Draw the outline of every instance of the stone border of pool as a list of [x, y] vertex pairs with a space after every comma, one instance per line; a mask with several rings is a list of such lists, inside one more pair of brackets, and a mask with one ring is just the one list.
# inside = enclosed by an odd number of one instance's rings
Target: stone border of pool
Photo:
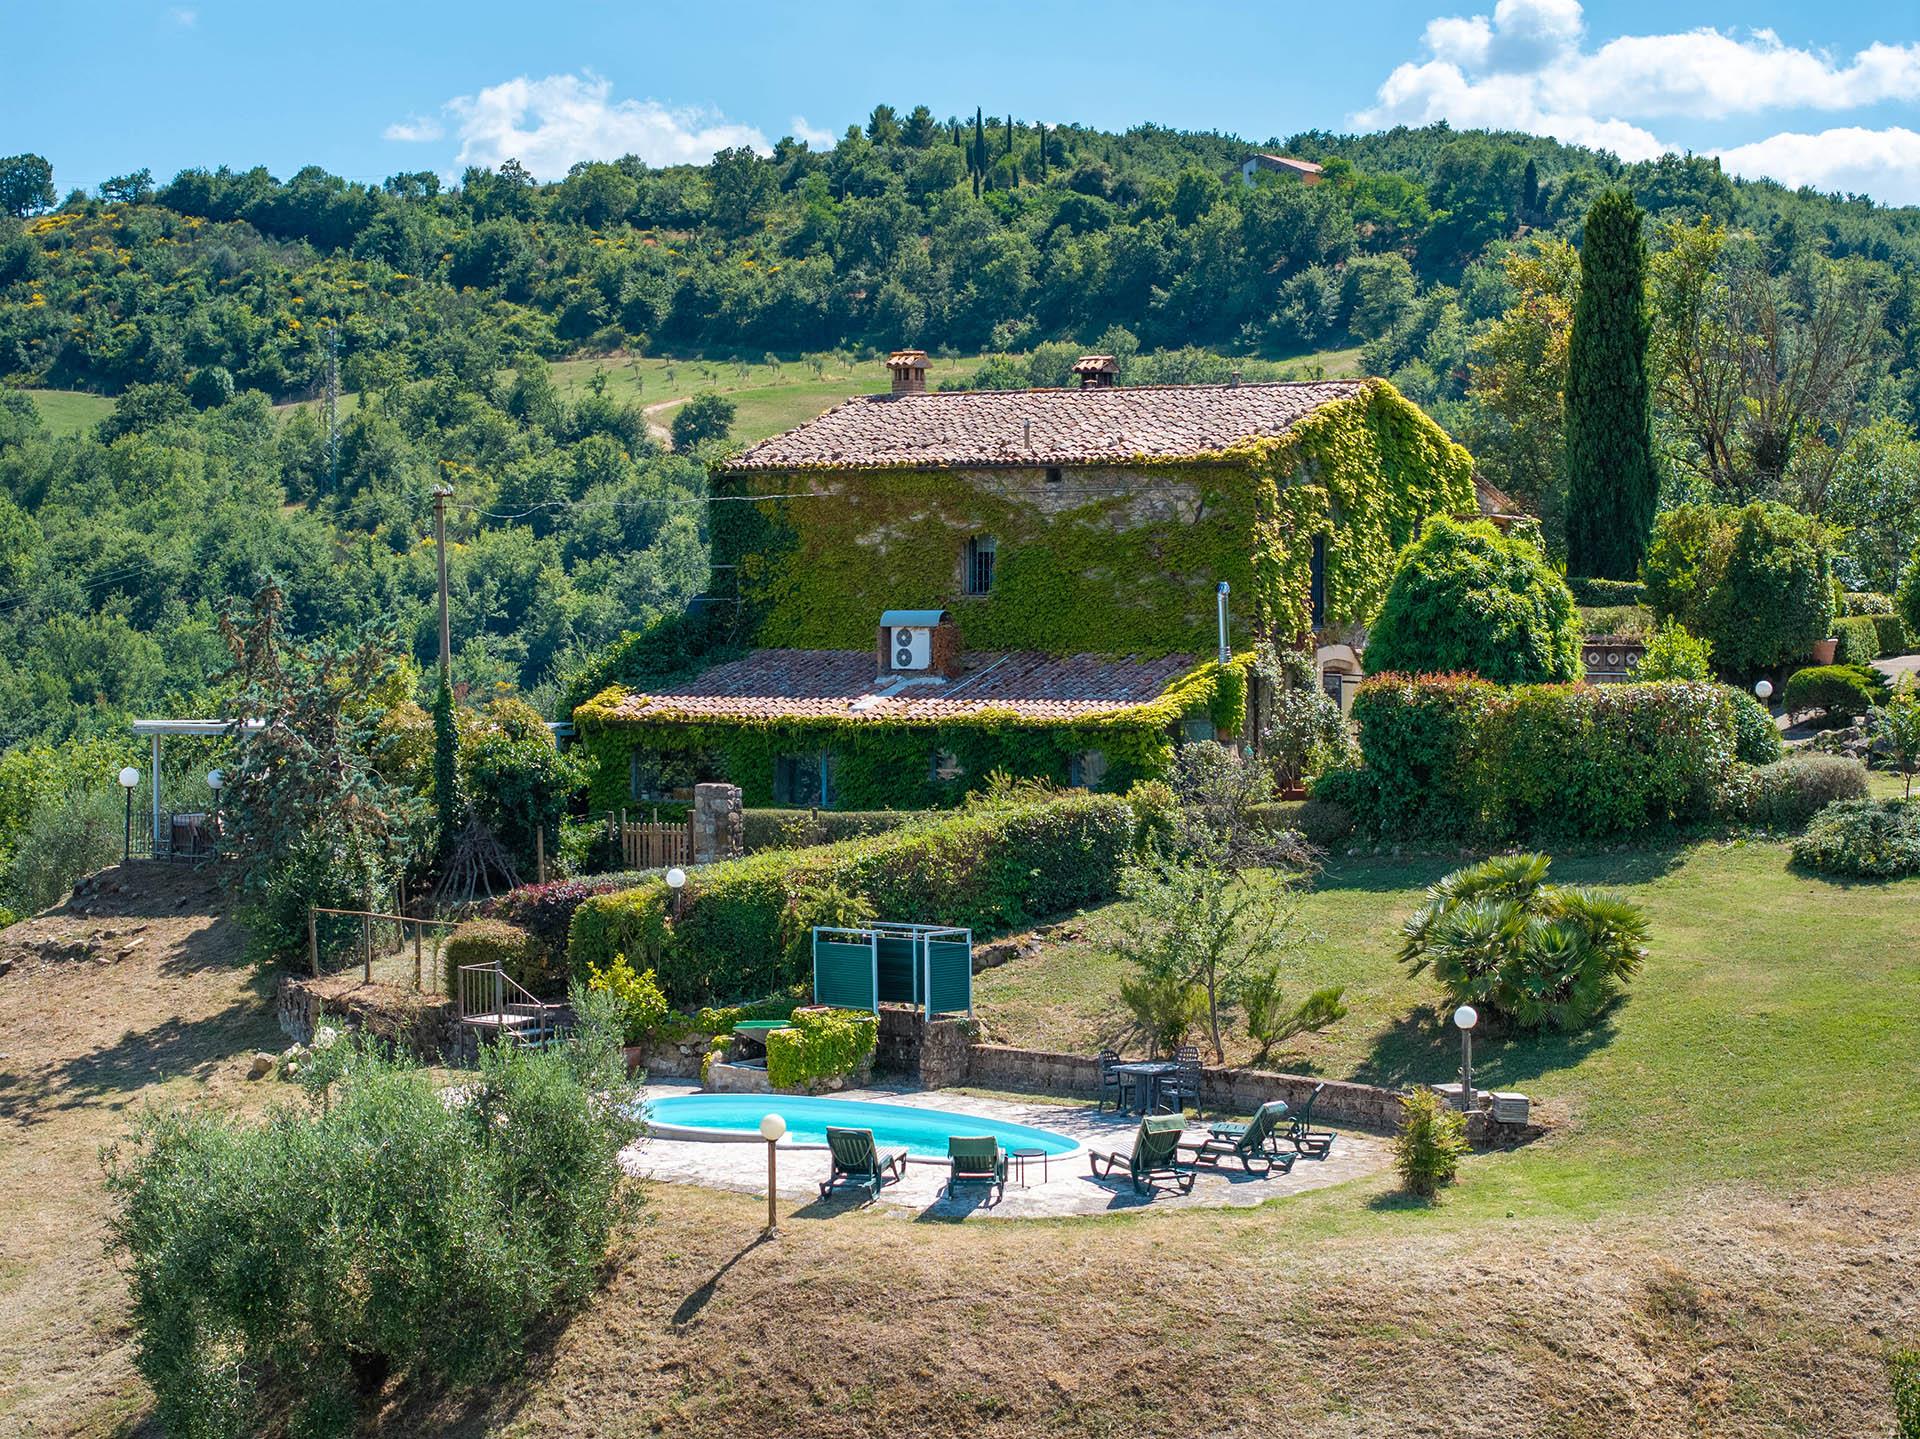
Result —
[[[1047, 1161], [1042, 1176], [1030, 1175], [1026, 1186], [1011, 1178], [999, 1202], [988, 1205], [984, 1186], [970, 1186], [956, 1197], [944, 1194], [945, 1161], [911, 1158], [906, 1178], [883, 1189], [877, 1212], [929, 1219], [1070, 1217], [1139, 1209], [1246, 1206], [1379, 1173], [1390, 1165], [1390, 1143], [1379, 1135], [1341, 1130], [1329, 1157], [1319, 1160], [1300, 1158], [1291, 1173], [1262, 1179], [1232, 1169], [1203, 1174], [1190, 1197], [1160, 1189], [1150, 1197], [1135, 1196], [1126, 1180], [1104, 1181], [1091, 1177], [1087, 1150], [1128, 1150], [1138, 1117], [1095, 1112], [1091, 1104], [1029, 1102], [953, 1092], [879, 1086], [836, 1093], [835, 1098], [901, 1103], [1034, 1125], [1078, 1141], [1076, 1150]], [[635, 1176], [756, 1195], [765, 1194], [765, 1144], [755, 1135], [730, 1140], [713, 1131], [650, 1135], [621, 1153], [622, 1167]], [[817, 1187], [828, 1171], [825, 1146], [781, 1143], [778, 1185], [784, 1222], [832, 1216], [863, 1204], [857, 1193], [820, 1201]], [[658, 1083], [645, 1087], [644, 1098], [698, 1093], [696, 1086]]]

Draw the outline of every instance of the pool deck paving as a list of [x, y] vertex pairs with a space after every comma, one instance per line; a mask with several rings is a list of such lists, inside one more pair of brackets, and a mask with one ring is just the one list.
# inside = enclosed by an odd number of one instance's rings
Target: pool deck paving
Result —
[[[1392, 1163], [1388, 1138], [1342, 1128], [1326, 1158], [1299, 1157], [1289, 1172], [1249, 1176], [1234, 1160], [1214, 1169], [1203, 1169], [1191, 1196], [1163, 1186], [1144, 1196], [1135, 1193], [1124, 1171], [1109, 1180], [1091, 1175], [1088, 1151], [1129, 1153], [1139, 1116], [1096, 1111], [1092, 1104], [990, 1097], [962, 1092], [871, 1088], [838, 1092], [832, 1098], [919, 1106], [1036, 1126], [1077, 1140], [1081, 1147], [1072, 1153], [1029, 1163], [1025, 1183], [1012, 1171], [1002, 1196], [994, 1202], [986, 1185], [966, 1185], [956, 1196], [946, 1194], [946, 1161], [908, 1160], [905, 1178], [881, 1190], [883, 1211], [932, 1220], [1071, 1217], [1141, 1209], [1246, 1206], [1375, 1174]], [[621, 1153], [623, 1168], [638, 1177], [760, 1195], [765, 1194], [766, 1160], [764, 1141], [668, 1139], [649, 1135]], [[778, 1157], [778, 1188], [785, 1218], [829, 1217], [869, 1202], [857, 1191], [842, 1190], [822, 1201], [817, 1188], [830, 1169], [826, 1147], [781, 1141]], [[643, 1092], [648, 1099], [699, 1093], [695, 1086], [652, 1083]], [[1187, 1138], [1195, 1143], [1206, 1137], [1203, 1121], [1192, 1117]]]

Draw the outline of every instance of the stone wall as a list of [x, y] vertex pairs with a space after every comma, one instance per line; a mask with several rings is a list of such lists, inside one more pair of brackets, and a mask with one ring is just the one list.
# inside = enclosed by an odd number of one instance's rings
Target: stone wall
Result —
[[386, 1039], [398, 1050], [426, 1063], [471, 1064], [475, 1059], [474, 1037], [460, 1023], [454, 1000], [378, 982], [364, 983], [356, 975], [344, 974], [314, 978], [284, 976], [278, 985], [277, 1006], [279, 1027], [296, 1042], [309, 1044], [322, 1012], [349, 1028]]
[[[1094, 1057], [985, 1044], [970, 1045], [966, 1083], [975, 1087], [1015, 1092], [1096, 1097], [1098, 1090], [1099, 1065]], [[1205, 1066], [1202, 1070], [1202, 1109], [1217, 1112], [1249, 1115], [1263, 1103], [1278, 1099], [1296, 1111], [1323, 1081], [1315, 1077], [1259, 1070]], [[1389, 1134], [1399, 1127], [1401, 1108], [1399, 1090], [1360, 1083], [1327, 1081], [1313, 1109], [1313, 1120]], [[1545, 1133], [1538, 1122], [1521, 1125], [1496, 1123], [1486, 1110], [1468, 1114], [1468, 1141], [1480, 1147], [1512, 1145]]]
[[941, 1088], [965, 1083], [969, 1064], [968, 1054], [972, 1031], [971, 1021], [964, 1018], [941, 1018], [929, 1022], [910, 1004], [881, 1004], [873, 1070], [878, 1074], [911, 1080], [926, 1088]]
[[742, 791], [735, 785], [719, 782], [704, 782], [695, 785], [689, 820], [694, 864], [701, 865], [737, 858], [745, 852], [742, 809]]

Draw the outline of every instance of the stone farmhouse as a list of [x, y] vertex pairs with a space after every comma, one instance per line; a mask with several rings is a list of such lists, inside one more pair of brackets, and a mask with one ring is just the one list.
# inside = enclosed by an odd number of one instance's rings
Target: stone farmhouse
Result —
[[1385, 592], [1394, 556], [1429, 516], [1476, 511], [1471, 457], [1384, 380], [1118, 387], [1112, 356], [1084, 356], [1069, 389], [928, 392], [925, 353], [907, 349], [891, 356], [892, 392], [857, 397], [733, 457], [712, 474], [713, 598], [733, 645], [702, 672], [644, 693], [612, 687], [576, 711], [578, 730], [599, 761], [596, 807], [674, 799], [698, 779], [726, 778], [754, 803], [868, 809], [948, 804], [996, 770], [1109, 789], [1164, 770], [1177, 743], [1199, 737], [1255, 742], [1266, 697], [1252, 662], [1258, 643], [1312, 647], [1325, 686], [1343, 697], [1359, 675], [1358, 648]]

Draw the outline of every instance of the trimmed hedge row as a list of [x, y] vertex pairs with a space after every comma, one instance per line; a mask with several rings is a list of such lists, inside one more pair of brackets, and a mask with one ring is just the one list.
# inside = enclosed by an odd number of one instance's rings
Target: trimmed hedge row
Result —
[[848, 811], [781, 808], [749, 808], [742, 811], [744, 848], [749, 854], [771, 849], [787, 849], [826, 844], [896, 829], [921, 819], [939, 817], [952, 811], [900, 810]]
[[1638, 581], [1625, 581], [1585, 577], [1568, 577], [1567, 583], [1578, 605], [1591, 608], [1601, 608], [1644, 605], [1646, 601], [1646, 586]]
[[1365, 763], [1361, 769], [1331, 772], [1314, 787], [1314, 798], [1345, 807], [1363, 830], [1397, 838], [1497, 839], [1526, 835], [1596, 838], [1706, 817], [1736, 756], [1736, 716], [1730, 690], [1705, 682], [1500, 687], [1468, 676], [1383, 676], [1369, 680], [1357, 691], [1353, 709]]
[[1080, 794], [1037, 803], [982, 806], [945, 820], [814, 848], [768, 852], [691, 871], [672, 920], [666, 886], [657, 876], [621, 893], [590, 898], [575, 912], [568, 953], [576, 975], [623, 952], [636, 965], [652, 965], [673, 1004], [684, 1007], [742, 994], [773, 992], [807, 980], [806, 949], [794, 932], [805, 897], [826, 889], [865, 899], [879, 917], [890, 920], [954, 925], [989, 934], [1112, 895], [1137, 829], [1133, 808], [1120, 796]]
[[536, 995], [555, 990], [563, 983], [565, 970], [557, 962], [558, 956], [549, 952], [530, 931], [499, 919], [483, 918], [464, 922], [455, 928], [442, 948], [443, 992], [450, 997], [458, 997], [458, 973], [461, 966], [499, 963], [508, 978]]

